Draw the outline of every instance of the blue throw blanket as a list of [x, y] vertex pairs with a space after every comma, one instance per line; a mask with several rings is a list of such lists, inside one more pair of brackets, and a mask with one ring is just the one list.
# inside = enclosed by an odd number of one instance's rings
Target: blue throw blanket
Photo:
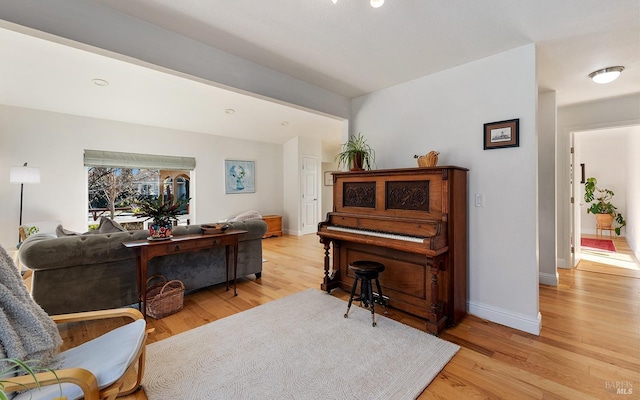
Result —
[[[33, 360], [38, 360], [41, 367], [56, 368], [60, 366], [54, 359], [62, 342], [57, 326], [46, 313], [31, 297], [13, 261], [4, 248], [0, 247], [0, 359], [7, 358], [16, 358], [24, 361]], [[4, 370], [9, 365], [0, 361], [0, 371]]]

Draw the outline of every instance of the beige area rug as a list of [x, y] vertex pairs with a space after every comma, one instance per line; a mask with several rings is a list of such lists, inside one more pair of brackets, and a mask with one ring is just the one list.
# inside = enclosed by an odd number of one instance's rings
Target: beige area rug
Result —
[[144, 389], [149, 400], [172, 399], [410, 399], [416, 398], [455, 354], [459, 350], [458, 346], [380, 315], [376, 315], [377, 326], [372, 328], [370, 312], [354, 304], [347, 319], [343, 318], [347, 302], [315, 289], [309, 289], [211, 323], [147, 346], [147, 365], [143, 382]]

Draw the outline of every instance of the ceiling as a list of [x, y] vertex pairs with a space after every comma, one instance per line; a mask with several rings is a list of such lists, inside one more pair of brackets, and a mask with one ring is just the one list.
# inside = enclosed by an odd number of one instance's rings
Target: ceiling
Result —
[[[296, 136], [319, 138], [325, 146], [334, 147], [341, 142], [342, 123], [339, 119], [253, 96], [218, 87], [209, 82], [200, 81], [193, 77], [184, 77], [175, 72], [168, 73], [156, 68], [136, 64], [3, 28], [0, 23], [0, 76], [12, 79], [0, 79], [0, 104], [124, 122], [266, 142], [282, 144]], [[108, 86], [98, 86], [92, 82], [96, 78], [108, 81]]]
[[[141, 0], [95, 0], [96, 9], [106, 7], [164, 28], [350, 98], [366, 94], [531, 43], [536, 43], [538, 50], [538, 83], [541, 91], [555, 90], [558, 106], [591, 101], [640, 92], [640, 2], [636, 0], [520, 0], [387, 0], [382, 8], [373, 9], [367, 0], [340, 0], [334, 5], [331, 0], [207, 1]], [[313, 136], [332, 143], [341, 141], [342, 123], [340, 119], [277, 103], [218, 87], [212, 83], [127, 63], [101, 55], [0, 29], [0, 56], [9, 62], [0, 63], [0, 76], [12, 76], [10, 80], [1, 80], [0, 103], [42, 109], [276, 143], [282, 143], [294, 136]], [[594, 84], [587, 75], [594, 70], [620, 64], [626, 68], [619, 79], [608, 85]], [[111, 85], [98, 88], [90, 82], [93, 77], [107, 79]], [[232, 115], [224, 112], [229, 108], [236, 110]], [[48, 63], [37, 62], [47, 55]]]
[[[481, 0], [387, 0], [381, 8], [372, 8], [367, 0], [340, 0], [334, 5], [331, 0], [282, 0], [186, 1], [164, 0], [94, 0], [99, 4], [208, 44], [241, 57], [351, 98], [369, 93], [531, 43], [537, 43], [539, 51], [539, 87], [556, 91], [559, 105], [640, 92], [640, 2], [636, 0]], [[595, 86], [586, 76], [594, 70], [615, 65], [626, 66], [625, 76], [610, 86]]]

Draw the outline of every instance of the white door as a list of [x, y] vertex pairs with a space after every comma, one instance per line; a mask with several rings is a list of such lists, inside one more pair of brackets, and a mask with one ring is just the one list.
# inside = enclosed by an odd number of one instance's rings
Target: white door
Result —
[[581, 188], [582, 171], [580, 166], [576, 166], [576, 149], [574, 137], [575, 133], [571, 133], [570, 154], [570, 174], [569, 178], [571, 195], [570, 214], [571, 223], [570, 224], [570, 267], [575, 268], [581, 259], [581, 249], [580, 245], [581, 233], [581, 210], [582, 186]]
[[301, 164], [301, 186], [302, 190], [301, 203], [301, 234], [308, 234], [317, 232], [318, 216], [318, 179], [319, 174], [318, 159], [314, 157], [303, 156]]

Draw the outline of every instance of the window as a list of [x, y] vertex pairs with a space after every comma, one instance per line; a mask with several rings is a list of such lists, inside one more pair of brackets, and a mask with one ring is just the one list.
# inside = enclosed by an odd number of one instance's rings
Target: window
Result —
[[[104, 215], [109, 216], [128, 229], [142, 229], [146, 228], [145, 218], [138, 218], [134, 216], [133, 200], [141, 196], [156, 197], [161, 196], [165, 202], [183, 198], [190, 198], [190, 171], [195, 165], [195, 159], [182, 157], [142, 155], [130, 153], [122, 153], [85, 150], [85, 165], [88, 169], [88, 224], [90, 230], [92, 225], [97, 225], [99, 218]], [[190, 220], [189, 209], [188, 205], [181, 210], [180, 224], [189, 224]]]

